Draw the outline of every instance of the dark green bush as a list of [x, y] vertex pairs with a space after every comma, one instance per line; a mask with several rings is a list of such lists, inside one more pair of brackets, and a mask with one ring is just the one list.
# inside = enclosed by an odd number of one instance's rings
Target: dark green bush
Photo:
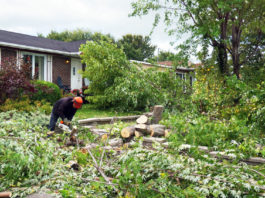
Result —
[[36, 91], [30, 98], [31, 100], [36, 101], [40, 101], [45, 100], [50, 103], [52, 104], [56, 102], [57, 100], [61, 98], [61, 93], [59, 87], [55, 84], [50, 82], [38, 80], [34, 80], [36, 81], [32, 81], [32, 83], [34, 86]]

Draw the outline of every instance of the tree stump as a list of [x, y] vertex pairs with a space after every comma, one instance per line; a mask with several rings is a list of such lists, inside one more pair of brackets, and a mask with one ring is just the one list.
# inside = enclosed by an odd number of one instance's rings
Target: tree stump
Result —
[[162, 105], [155, 105], [154, 107], [151, 123], [154, 124], [158, 124], [161, 119], [162, 119], [162, 115], [164, 108]]

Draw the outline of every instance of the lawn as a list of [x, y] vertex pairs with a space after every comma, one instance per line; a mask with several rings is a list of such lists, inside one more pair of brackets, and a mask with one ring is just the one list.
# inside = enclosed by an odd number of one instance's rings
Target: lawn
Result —
[[82, 119], [90, 118], [101, 117], [105, 117], [120, 116], [135, 115], [142, 114], [142, 112], [123, 112], [115, 111], [115, 109], [106, 109], [108, 110], [102, 109], [103, 110], [97, 109], [94, 105], [88, 104], [84, 104], [81, 109], [79, 109], [75, 115], [75, 119], [79, 120]]

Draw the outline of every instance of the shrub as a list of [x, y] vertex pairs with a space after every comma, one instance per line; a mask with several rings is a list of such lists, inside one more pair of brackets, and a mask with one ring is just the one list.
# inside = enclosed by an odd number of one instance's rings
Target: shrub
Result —
[[29, 98], [34, 101], [40, 101], [45, 100], [50, 103], [52, 104], [56, 102], [57, 100], [61, 98], [61, 93], [59, 87], [55, 84], [50, 82], [38, 80], [31, 81], [34, 86], [36, 90], [36, 92]]
[[0, 111], [6, 112], [12, 110], [28, 112], [31, 112], [37, 109], [42, 112], [46, 114], [50, 114], [52, 109], [52, 105], [51, 107], [50, 103], [46, 102], [46, 100], [38, 101], [34, 101], [34, 103], [30, 100], [28, 96], [27, 97], [26, 95], [19, 99], [7, 99], [4, 104], [0, 105]]
[[29, 65], [24, 65], [22, 64], [20, 68], [15, 65], [10, 65], [11, 63], [7, 65], [1, 65], [0, 74], [0, 91], [1, 89], [0, 98], [0, 104], [4, 103], [7, 98], [18, 99], [22, 97], [25, 94], [33, 93], [34, 91], [34, 87], [30, 84], [28, 76], [28, 71]]
[[8, 98], [0, 107], [0, 111], [6, 112], [7, 111], [13, 110], [29, 112], [33, 111], [34, 107], [31, 103], [28, 97], [27, 96], [23, 96], [25, 97], [18, 99], [14, 99]]

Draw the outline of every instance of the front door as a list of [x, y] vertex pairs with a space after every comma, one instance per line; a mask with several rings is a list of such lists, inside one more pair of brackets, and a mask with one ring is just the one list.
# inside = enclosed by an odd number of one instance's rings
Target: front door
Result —
[[82, 71], [82, 67], [81, 60], [76, 58], [71, 58], [71, 87], [72, 91], [74, 89], [81, 89], [82, 87], [82, 78], [81, 73], [80, 75], [78, 71]]

